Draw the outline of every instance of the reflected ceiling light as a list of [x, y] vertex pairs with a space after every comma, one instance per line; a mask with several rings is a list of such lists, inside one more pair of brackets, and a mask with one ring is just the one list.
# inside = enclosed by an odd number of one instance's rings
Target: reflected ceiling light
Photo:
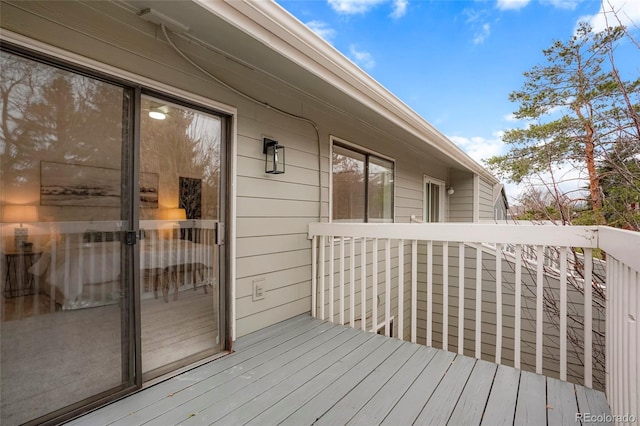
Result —
[[166, 114], [162, 109], [158, 108], [151, 108], [149, 112], [149, 117], [156, 120], [162, 120], [166, 119]]

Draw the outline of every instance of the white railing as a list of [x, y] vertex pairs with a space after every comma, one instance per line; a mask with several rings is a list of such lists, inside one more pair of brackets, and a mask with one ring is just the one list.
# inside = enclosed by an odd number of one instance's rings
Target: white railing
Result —
[[[640, 234], [603, 227], [555, 227], [476, 224], [343, 224], [316, 223], [309, 226], [309, 236], [312, 240], [312, 313], [316, 317], [397, 337], [523, 368], [594, 387], [594, 376], [599, 388], [605, 380], [605, 335], [606, 339], [606, 390], [613, 414], [638, 413], [638, 365], [640, 330], [637, 326], [640, 291]], [[594, 280], [594, 253], [604, 252], [607, 262], [605, 283]], [[606, 333], [604, 327], [604, 305], [599, 299], [606, 292]], [[548, 247], [559, 255], [547, 260]], [[574, 267], [571, 258], [579, 258], [580, 266]], [[524, 255], [530, 246], [533, 252]]]

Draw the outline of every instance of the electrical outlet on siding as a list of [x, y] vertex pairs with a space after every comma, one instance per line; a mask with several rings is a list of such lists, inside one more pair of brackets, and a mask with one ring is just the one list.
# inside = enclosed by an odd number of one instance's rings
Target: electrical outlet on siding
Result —
[[262, 278], [261, 279], [253, 280], [253, 286], [252, 299], [254, 302], [265, 299], [265, 280], [266, 279]]

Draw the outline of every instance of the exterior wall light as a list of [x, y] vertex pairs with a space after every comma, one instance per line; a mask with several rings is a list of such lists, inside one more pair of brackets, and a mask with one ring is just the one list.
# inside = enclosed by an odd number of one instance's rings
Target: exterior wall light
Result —
[[449, 187], [447, 190], [447, 194], [449, 195], [453, 195], [454, 193], [455, 192], [453, 187]]
[[285, 171], [285, 147], [278, 144], [278, 141], [267, 138], [263, 138], [263, 152], [265, 155], [265, 173], [272, 174], [283, 174]]

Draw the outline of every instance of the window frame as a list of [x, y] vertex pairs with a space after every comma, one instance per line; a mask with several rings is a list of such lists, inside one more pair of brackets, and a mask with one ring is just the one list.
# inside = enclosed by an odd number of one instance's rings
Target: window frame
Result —
[[[365, 177], [364, 191], [365, 197], [364, 203], [365, 207], [365, 216], [363, 222], [352, 222], [355, 223], [395, 223], [396, 187], [396, 160], [390, 157], [373, 150], [364, 148], [356, 144], [334, 136], [330, 136], [329, 169], [329, 204], [328, 219], [329, 223], [334, 223], [333, 212], [333, 160], [334, 146], [349, 150], [365, 156], [365, 169], [364, 173]], [[377, 158], [392, 163], [391, 208], [391, 222], [371, 222], [369, 216], [369, 169], [370, 157]], [[350, 222], [336, 221], [336, 223], [352, 223]]]
[[[445, 200], [446, 182], [442, 180], [431, 177], [427, 175], [423, 175], [423, 223], [441, 223], [445, 222]], [[438, 213], [438, 220], [431, 220], [431, 201], [428, 196], [431, 193], [427, 194], [427, 184], [431, 185], [435, 185], [439, 187], [439, 191], [438, 200], [439, 204]]]

